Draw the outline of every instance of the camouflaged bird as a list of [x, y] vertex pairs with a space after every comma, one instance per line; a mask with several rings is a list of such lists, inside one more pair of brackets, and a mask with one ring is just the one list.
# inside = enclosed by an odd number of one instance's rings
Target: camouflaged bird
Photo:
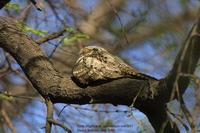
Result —
[[80, 51], [80, 54], [78, 59], [76, 62], [72, 71], [72, 80], [82, 87], [91, 86], [108, 82], [114, 80], [122, 78], [132, 78], [140, 80], [158, 80], [154, 78], [145, 74], [143, 74], [139, 72], [132, 67], [127, 64], [119, 58], [118, 57], [111, 54], [106, 50], [103, 48], [95, 46], [87, 46]]

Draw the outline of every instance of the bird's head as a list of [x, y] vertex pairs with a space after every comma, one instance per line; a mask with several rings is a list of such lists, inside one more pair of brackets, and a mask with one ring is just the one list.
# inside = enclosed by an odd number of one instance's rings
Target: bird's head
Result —
[[80, 55], [87, 56], [92, 55], [96, 53], [108, 52], [108, 51], [101, 47], [95, 46], [86, 46], [88, 47], [84, 47], [80, 52]]

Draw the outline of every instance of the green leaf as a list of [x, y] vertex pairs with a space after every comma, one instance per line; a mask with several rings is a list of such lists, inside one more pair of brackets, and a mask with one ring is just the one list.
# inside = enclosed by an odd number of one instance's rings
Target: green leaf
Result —
[[72, 44], [75, 40], [76, 42], [76, 38], [72, 37], [66, 37], [62, 40], [63, 42], [63, 43], [67, 45]]
[[74, 36], [78, 39], [90, 39], [90, 37], [88, 35], [84, 34], [77, 34]]
[[17, 25], [23, 32], [27, 32], [32, 33], [38, 36], [43, 36], [49, 32], [46, 30], [35, 29], [31, 27], [30, 27], [27, 25], [21, 22], [18, 22]]
[[1, 93], [0, 91], [0, 101], [3, 100], [12, 101], [13, 100], [12, 96], [9, 96], [4, 93]]
[[75, 33], [75, 29], [71, 27], [67, 28], [66, 27], [66, 31], [70, 33]]
[[11, 2], [7, 4], [6, 4], [5, 8], [8, 9], [19, 11], [20, 9], [20, 5], [16, 3], [11, 3]]
[[69, 45], [75, 42], [76, 41], [80, 41], [85, 40], [90, 38], [88, 35], [84, 34], [80, 34], [82, 33], [78, 34], [74, 34], [66, 37], [61, 40], [61, 43], [62, 41], [65, 45]]
[[38, 36], [43, 36], [49, 32], [45, 30], [36, 29], [30, 28], [32, 27], [25, 26], [24, 29], [25, 32], [30, 32]]

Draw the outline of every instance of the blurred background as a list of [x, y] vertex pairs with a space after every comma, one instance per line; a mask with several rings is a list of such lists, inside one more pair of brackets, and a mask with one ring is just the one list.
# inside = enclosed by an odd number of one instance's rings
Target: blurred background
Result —
[[[178, 50], [186, 38], [192, 26], [196, 21], [198, 16], [199, 4], [199, 0], [175, 0], [171, 1], [163, 0], [38, 0], [35, 7], [29, 0], [12, 0], [0, 12], [0, 16], [7, 16], [18, 20], [24, 31], [38, 42], [41, 46], [46, 54], [52, 61], [57, 70], [70, 76], [72, 68], [78, 56], [80, 49], [88, 45], [95, 45], [103, 47], [112, 53], [120, 57], [128, 63], [140, 71], [160, 79], [165, 77], [171, 69]], [[39, 94], [32, 86], [24, 74], [17, 62], [7, 53], [0, 48], [0, 133], [43, 133], [45, 130], [46, 107], [44, 101]], [[78, 105], [54, 104], [54, 118], [60, 121], [69, 127], [74, 132], [86, 133], [88, 132], [96, 132], [93, 127], [97, 125], [101, 128], [113, 133], [150, 133], [154, 131], [145, 114], [134, 108], [130, 109], [129, 107], [120, 105], [114, 106], [110, 104]], [[184, 94], [184, 99], [188, 108], [195, 119], [197, 128], [200, 126], [200, 99], [199, 80], [192, 80], [189, 87]], [[175, 100], [169, 103], [169, 109], [176, 114], [181, 116], [181, 121], [172, 117], [172, 120], [177, 123], [182, 133], [188, 132], [190, 129], [184, 117], [180, 112], [178, 102]], [[60, 36], [51, 40], [41, 40], [46, 36], [55, 32], [59, 32]], [[65, 133], [63, 129], [57, 126], [53, 126], [53, 133]], [[199, 66], [198, 64], [195, 75], [199, 77]], [[41, 8], [40, 12], [36, 7]], [[91, 131], [86, 130], [91, 128]]]

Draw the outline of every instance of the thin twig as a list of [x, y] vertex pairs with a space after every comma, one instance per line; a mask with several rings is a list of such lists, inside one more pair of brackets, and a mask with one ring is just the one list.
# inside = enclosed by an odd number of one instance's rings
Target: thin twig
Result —
[[189, 127], [186, 125], [188, 124], [184, 124], [186, 123], [182, 120], [182, 116], [181, 116], [178, 114], [176, 114], [172, 112], [168, 109], [167, 108], [167, 112], [175, 118], [184, 126], [187, 131], [189, 131]]
[[137, 98], [141, 92], [146, 88], [144, 87], [140, 88], [140, 89], [134, 98], [132, 104], [131, 103], [130, 108], [133, 108], [136, 100], [137, 100]]
[[[15, 95], [5, 92], [1, 92], [0, 90], [0, 94], [2, 94], [8, 97], [14, 98], [18, 98], [30, 100], [35, 100], [36, 98], [37, 97], [29, 96]], [[41, 99], [37, 99], [41, 102], [45, 102]]]
[[176, 89], [179, 99], [181, 107], [182, 110], [186, 117], [187, 121], [188, 121], [190, 126], [192, 130], [192, 133], [196, 133], [197, 131], [194, 120], [191, 114], [187, 108], [184, 101], [182, 96], [180, 96], [180, 93], [178, 88], [178, 84], [176, 82]]
[[12, 123], [12, 122], [9, 117], [5, 110], [2, 108], [1, 111], [2, 118], [6, 121], [5, 122], [10, 129], [11, 129], [12, 133], [16, 133], [16, 130]]
[[51, 133], [51, 131], [52, 123], [48, 121], [51, 119], [53, 119], [53, 103], [49, 100], [51, 99], [46, 99], [47, 113], [46, 120], [46, 124], [45, 133]]
[[[126, 110], [117, 110], [119, 109], [113, 110], [104, 110], [96, 109], [81, 107], [73, 105], [68, 105], [70, 104], [66, 105], [59, 111], [58, 116], [59, 117], [66, 107], [69, 106], [74, 108], [78, 110], [81, 110], [93, 112], [108, 113], [127, 113], [131, 110], [130, 109]], [[133, 107], [132, 110], [135, 110]]]
[[[54, 54], [61, 43], [60, 41], [57, 45], [54, 45], [55, 47], [48, 57], [51, 58], [53, 57], [53, 53]], [[50, 42], [50, 44], [51, 44], [51, 43]]]
[[52, 2], [50, 0], [46, 0], [46, 1], [54, 14], [56, 18], [56, 19], [60, 21], [62, 25], [66, 26], [65, 21], [62, 19], [60, 17], [56, 10], [54, 3], [53, 5]]
[[111, 3], [112, 2], [107, 1], [109, 5], [112, 9], [114, 13], [119, 21], [122, 31], [122, 33], [127, 44], [128, 46], [129, 42], [128, 39], [126, 35], [125, 29], [123, 25], [122, 21], [117, 11], [113, 6]]
[[30, 14], [32, 8], [32, 4], [31, 3], [28, 5], [23, 9], [22, 10], [19, 16], [18, 20], [21, 22], [26, 22]]
[[40, 8], [35, 0], [30, 0], [31, 3], [35, 6], [37, 10], [42, 11], [42, 9]]
[[61, 30], [48, 35], [47, 36], [36, 41], [37, 44], [41, 44], [46, 42], [57, 38], [61, 36], [66, 32], [66, 28], [65, 28]]
[[72, 133], [72, 131], [62, 123], [56, 120], [50, 119], [48, 119], [48, 122], [55, 125], [59, 126], [65, 130], [66, 132], [71, 133]]
[[182, 77], [188, 77], [194, 80], [195, 82], [200, 83], [200, 77], [197, 76], [193, 74], [180, 73], [179, 75]]
[[59, 111], [58, 116], [59, 117], [66, 107], [70, 105], [68, 104], [66, 105]]

